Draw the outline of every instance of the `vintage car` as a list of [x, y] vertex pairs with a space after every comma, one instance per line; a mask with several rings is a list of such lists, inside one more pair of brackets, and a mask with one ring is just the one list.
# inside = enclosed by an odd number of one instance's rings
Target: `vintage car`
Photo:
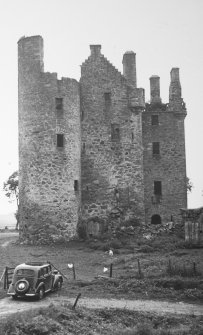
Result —
[[14, 271], [12, 281], [9, 286], [7, 294], [11, 296], [14, 300], [19, 297], [36, 297], [39, 299], [43, 298], [45, 293], [58, 290], [61, 288], [63, 282], [63, 278], [59, 271], [53, 269], [51, 263], [29, 262], [27, 263], [21, 264], [16, 267]]

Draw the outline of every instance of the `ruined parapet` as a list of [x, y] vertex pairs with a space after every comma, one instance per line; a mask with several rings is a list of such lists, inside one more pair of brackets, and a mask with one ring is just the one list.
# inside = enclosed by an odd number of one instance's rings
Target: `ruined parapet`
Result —
[[58, 80], [56, 73], [43, 72], [43, 40], [39, 35], [20, 39], [18, 43], [19, 75], [19, 198], [20, 234], [21, 238], [31, 243], [57, 242], [59, 240], [67, 240], [76, 235], [79, 209], [80, 205], [80, 106], [79, 85], [76, 80], [65, 78]]
[[203, 207], [199, 207], [201, 208], [191, 209], [181, 209], [181, 214], [184, 225], [185, 231], [185, 241], [190, 243], [199, 245], [203, 245]]

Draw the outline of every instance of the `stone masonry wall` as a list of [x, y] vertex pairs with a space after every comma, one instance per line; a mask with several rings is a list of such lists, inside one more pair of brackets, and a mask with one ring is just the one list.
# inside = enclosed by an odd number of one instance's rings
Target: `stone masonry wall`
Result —
[[[135, 53], [131, 51], [125, 53], [123, 59], [124, 76], [101, 54], [101, 45], [90, 45], [91, 54], [81, 67], [81, 79], [79, 84], [75, 79], [63, 78], [59, 81], [56, 73], [44, 72], [43, 55], [43, 40], [40, 35], [20, 39], [18, 43], [19, 89], [19, 198], [20, 236], [31, 243], [58, 242], [67, 240], [76, 235], [78, 226], [86, 229], [88, 235], [97, 236], [122, 224], [150, 224], [153, 217], [162, 221], [157, 223], [177, 222], [181, 220], [179, 209], [187, 207], [186, 168], [184, 122], [186, 110], [181, 94], [181, 88], [178, 68], [172, 68], [168, 104], [162, 104], [160, 96], [159, 76], [150, 77], [151, 93], [151, 103], [145, 105], [144, 90], [137, 87]], [[154, 194], [154, 181], [161, 185], [161, 195]], [[152, 126], [152, 116], [156, 122]]]
[[[148, 105], [143, 115], [143, 135], [144, 157], [144, 169], [145, 191], [145, 207], [146, 223], [151, 223], [151, 217], [154, 215], [160, 215], [162, 223], [171, 222], [169, 221], [179, 222], [181, 221], [180, 212], [180, 208], [187, 208], [186, 172], [185, 149], [184, 122], [185, 110], [179, 110], [179, 113], [175, 113], [171, 111], [170, 106], [159, 103], [158, 105]], [[161, 181], [162, 185], [162, 193], [161, 197], [154, 195], [154, 181]], [[159, 142], [160, 148], [160, 154], [153, 154], [152, 149], [153, 142]], [[159, 125], [152, 125], [151, 119], [152, 115], [157, 115], [159, 120]]]
[[[82, 147], [81, 161], [82, 179], [82, 219], [89, 223], [88, 229], [90, 234], [96, 235], [102, 232], [106, 221], [110, 226], [120, 224], [125, 221], [133, 218], [138, 220], [144, 224], [144, 205], [143, 172], [142, 129], [141, 108], [134, 109], [130, 109], [130, 103], [131, 97], [135, 98], [136, 94], [140, 94], [140, 90], [127, 86], [125, 78], [100, 54], [100, 50], [96, 50], [82, 65], [81, 72], [81, 79], [80, 83], [81, 87]], [[99, 217], [103, 220], [101, 225], [94, 221], [95, 217]]]
[[[55, 242], [59, 240], [68, 239], [76, 234], [80, 201], [80, 119], [80, 106], [79, 85], [76, 80], [65, 78], [58, 80], [56, 73], [43, 73], [43, 42], [41, 36], [35, 36], [28, 38], [24, 38], [19, 41], [19, 176], [20, 222], [21, 236], [25, 239], [27, 238], [34, 243], [38, 243], [48, 240]], [[57, 133], [64, 136], [64, 147], [57, 147]], [[62, 108], [57, 111], [55, 98], [62, 98]]]

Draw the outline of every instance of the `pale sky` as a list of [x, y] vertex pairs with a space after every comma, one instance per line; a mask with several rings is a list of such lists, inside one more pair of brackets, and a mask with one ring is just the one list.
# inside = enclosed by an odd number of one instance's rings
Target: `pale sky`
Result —
[[182, 90], [182, 95], [186, 103], [188, 114], [185, 121], [187, 165], [187, 174], [194, 186], [192, 193], [188, 197], [188, 207], [192, 208], [203, 206], [203, 159], [202, 155], [203, 135], [203, 82], [203, 0], [197, 0], [0, 0], [0, 39], [1, 43], [0, 64], [0, 70], [1, 78], [0, 83], [1, 101], [0, 124], [0, 214], [14, 211], [14, 206], [9, 204], [2, 191], [3, 182], [8, 178], [11, 173], [18, 169], [18, 137], [17, 76], [17, 41], [23, 36], [40, 35], [44, 38], [45, 71], [58, 72], [58, 78], [62, 76], [79, 79], [80, 75], [80, 65], [90, 55], [89, 44], [102, 44], [102, 52], [108, 60], [112, 63], [122, 72], [122, 57], [124, 52], [130, 50], [136, 51], [137, 63], [137, 75], [138, 87], [145, 87], [146, 101], [149, 101], [149, 76], [154, 75], [160, 75], [161, 95], [163, 103], [168, 102], [170, 71], [172, 67], [179, 67]]

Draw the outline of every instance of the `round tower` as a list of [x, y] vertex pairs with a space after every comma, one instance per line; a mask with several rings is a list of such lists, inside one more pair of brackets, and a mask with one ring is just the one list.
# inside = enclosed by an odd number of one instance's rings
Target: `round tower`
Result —
[[41, 36], [33, 36], [20, 39], [18, 43], [19, 87], [18, 91], [19, 97], [19, 200], [20, 234], [22, 238], [34, 243], [56, 242], [58, 240], [68, 239], [76, 233], [80, 203], [80, 110], [79, 87], [77, 80], [65, 78], [57, 80], [57, 73], [43, 73], [43, 40]]

